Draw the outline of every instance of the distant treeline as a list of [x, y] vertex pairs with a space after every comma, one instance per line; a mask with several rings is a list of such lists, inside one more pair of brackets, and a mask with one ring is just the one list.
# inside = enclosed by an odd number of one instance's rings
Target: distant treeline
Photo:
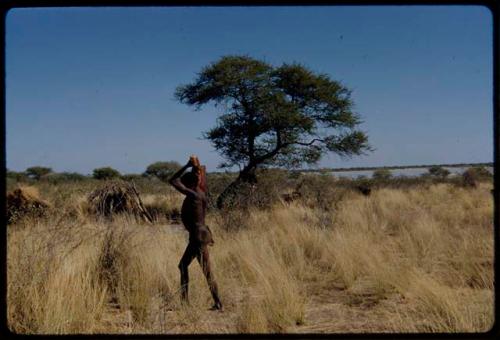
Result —
[[446, 164], [417, 165], [397, 166], [387, 166], [365, 167], [361, 167], [339, 168], [329, 168], [313, 169], [293, 170], [291, 171], [302, 172], [329, 172], [352, 171], [364, 171], [384, 169], [391, 170], [403, 169], [416, 168], [429, 168], [434, 166], [445, 167], [473, 167], [486, 166], [493, 167], [493, 162], [488, 163], [468, 163]]
[[[92, 175], [84, 175], [77, 172], [55, 172], [49, 167], [38, 166], [28, 167], [25, 171], [17, 172], [6, 169], [6, 177], [18, 180], [23, 180], [30, 179], [35, 180], [46, 179], [50, 181], [66, 181], [64, 180], [78, 181], [91, 178], [96, 179], [102, 179], [121, 178], [125, 180], [135, 180], [141, 178], [157, 178], [166, 181], [176, 171], [182, 166], [178, 163], [173, 161], [164, 162], [160, 161], [149, 165], [143, 173], [122, 174], [117, 170], [110, 167], [103, 167], [94, 169]], [[404, 169], [415, 168], [476, 167], [492, 167], [494, 163], [460, 163], [456, 164], [424, 165], [397, 166], [367, 167], [335, 168], [307, 169], [282, 170], [295, 174], [306, 172], [307, 173], [321, 173], [347, 171], [368, 171]], [[208, 174], [217, 176], [224, 175], [235, 175], [238, 173], [226, 171], [224, 172], [208, 172]]]

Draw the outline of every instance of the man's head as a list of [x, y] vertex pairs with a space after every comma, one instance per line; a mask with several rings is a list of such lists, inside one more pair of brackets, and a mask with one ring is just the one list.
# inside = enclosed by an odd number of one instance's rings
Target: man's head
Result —
[[193, 172], [186, 172], [181, 178], [181, 183], [185, 186], [190, 189], [195, 189], [198, 183], [198, 176]]

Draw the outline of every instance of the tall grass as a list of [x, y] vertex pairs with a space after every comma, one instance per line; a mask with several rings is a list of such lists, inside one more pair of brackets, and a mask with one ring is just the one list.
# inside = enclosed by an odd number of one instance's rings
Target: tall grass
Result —
[[[321, 296], [331, 297], [339, 310], [349, 310], [332, 321], [328, 331], [336, 331], [335, 324], [348, 324], [351, 313], [365, 313], [362, 331], [405, 332], [475, 332], [488, 330], [493, 322], [493, 203], [490, 191], [492, 185], [483, 183], [476, 189], [467, 189], [445, 184], [399, 189], [377, 189], [368, 197], [352, 192], [345, 193], [332, 209], [321, 209], [297, 201], [289, 205], [278, 204], [266, 210], [250, 209], [246, 214], [211, 212], [207, 221], [215, 235], [215, 246], [209, 250], [225, 311], [221, 313], [207, 311], [212, 299], [196, 259], [190, 267], [190, 305], [180, 305], [178, 262], [187, 243], [187, 234], [165, 224], [141, 225], [124, 215], [113, 222], [97, 221], [86, 216], [82, 192], [76, 187], [62, 200], [63, 188], [54, 189], [48, 194], [63, 211], [78, 211], [76, 215], [57, 213], [53, 219], [23, 221], [8, 227], [8, 275], [7, 279], [8, 325], [13, 332], [27, 334], [110, 333], [269, 333], [298, 332], [315, 323], [314, 307], [322, 303]], [[178, 197], [161, 197], [156, 193], [145, 198], [145, 203], [153, 205], [158, 199], [179, 204]]]

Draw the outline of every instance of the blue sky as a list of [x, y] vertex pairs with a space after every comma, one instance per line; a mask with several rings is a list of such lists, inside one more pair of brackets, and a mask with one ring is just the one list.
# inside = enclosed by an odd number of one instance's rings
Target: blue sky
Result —
[[209, 142], [200, 138], [202, 133], [213, 126], [220, 111], [209, 104], [199, 111], [175, 101], [173, 94], [177, 86], [191, 82], [202, 67], [226, 54], [246, 54], [278, 66], [284, 62], [301, 62], [317, 72], [326, 73], [353, 90], [354, 109], [363, 117], [362, 129], [368, 133], [370, 142], [377, 149], [368, 155], [345, 160], [333, 155], [325, 156], [318, 166], [337, 167], [477, 162], [490, 162], [493, 158], [492, 67], [492, 20], [490, 11], [480, 6], [413, 6], [363, 7], [193, 7], [14, 9], [8, 13], [6, 27], [6, 159], [8, 169], [20, 171], [34, 165], [50, 166], [56, 171], [75, 171], [90, 174], [95, 167], [111, 166], [124, 173], [141, 173], [152, 161], [173, 160], [183, 163], [195, 152], [211, 171], [222, 161]]

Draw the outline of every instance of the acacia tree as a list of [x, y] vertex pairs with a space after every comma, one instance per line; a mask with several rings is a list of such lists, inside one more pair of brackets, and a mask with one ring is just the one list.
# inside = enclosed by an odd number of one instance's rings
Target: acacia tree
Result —
[[332, 152], [344, 157], [362, 154], [370, 149], [366, 134], [356, 128], [361, 122], [359, 115], [352, 111], [351, 91], [325, 74], [316, 74], [303, 65], [295, 63], [274, 67], [268, 63], [245, 56], [226, 56], [202, 69], [193, 83], [177, 87], [175, 96], [181, 102], [193, 106], [197, 109], [210, 102], [223, 108], [223, 113], [219, 116], [215, 127], [203, 134], [226, 160], [220, 167], [227, 168], [237, 166], [241, 169], [238, 178], [218, 197], [218, 207], [229, 190], [240, 182], [256, 183], [255, 169], [260, 166], [274, 165], [296, 167], [302, 164], [316, 164], [324, 153]]
[[52, 172], [52, 169], [48, 167], [38, 166], [35, 166], [27, 168], [25, 172], [28, 177], [36, 180], [40, 180], [42, 177], [47, 175]]

